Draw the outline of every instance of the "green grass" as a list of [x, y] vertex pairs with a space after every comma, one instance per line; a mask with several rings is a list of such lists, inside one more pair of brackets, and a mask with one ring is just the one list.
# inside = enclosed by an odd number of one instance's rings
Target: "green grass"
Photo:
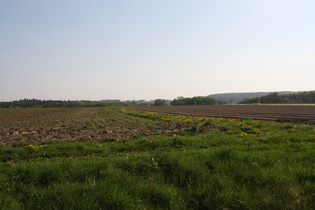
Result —
[[[162, 121], [187, 124], [196, 128], [195, 130], [181, 130], [169, 134], [137, 135], [117, 140], [107, 139], [100, 141], [67, 142], [55, 140], [38, 143], [16, 143], [11, 147], [0, 147], [0, 206], [4, 209], [312, 209], [315, 205], [315, 130], [314, 126], [285, 123], [255, 121], [250, 119], [230, 120], [190, 117], [142, 112], [129, 110], [111, 109], [111, 113], [120, 113], [114, 124], [128, 126], [124, 119], [141, 121], [141, 119], [148, 119], [155, 123]], [[203, 129], [205, 125], [211, 126], [207, 131]]]

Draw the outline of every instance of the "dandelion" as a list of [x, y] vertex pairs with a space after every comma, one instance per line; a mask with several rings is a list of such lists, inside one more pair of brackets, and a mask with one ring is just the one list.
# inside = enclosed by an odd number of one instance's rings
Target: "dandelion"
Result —
[[153, 141], [148, 141], [151, 143], [153, 143]]
[[249, 135], [247, 134], [249, 133], [242, 132], [239, 136], [241, 137]]

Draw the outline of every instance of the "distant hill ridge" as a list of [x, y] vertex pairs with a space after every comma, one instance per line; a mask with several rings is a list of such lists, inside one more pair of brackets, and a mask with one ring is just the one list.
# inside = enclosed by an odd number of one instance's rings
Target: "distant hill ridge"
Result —
[[255, 98], [265, 96], [275, 92], [279, 93], [281, 95], [286, 94], [290, 94], [295, 93], [297, 92], [289, 91], [278, 91], [280, 92], [275, 91], [273, 92], [252, 92], [234, 93], [228, 93], [212, 94], [205, 97], [213, 98], [217, 100], [223, 101], [227, 101], [228, 103], [235, 104], [246, 99]]

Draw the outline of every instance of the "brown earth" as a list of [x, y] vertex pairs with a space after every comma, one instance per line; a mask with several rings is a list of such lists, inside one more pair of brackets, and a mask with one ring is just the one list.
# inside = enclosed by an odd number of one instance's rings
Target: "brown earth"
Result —
[[[101, 141], [114, 141], [138, 135], [144, 136], [175, 133], [182, 130], [191, 129], [191, 125], [187, 125], [183, 123], [178, 123], [162, 120], [145, 119], [133, 116], [113, 110], [109, 108], [41, 108], [37, 109], [2, 109], [0, 113], [0, 144], [7, 146], [11, 146], [15, 144], [34, 143], [44, 142], [53, 140], [70, 141], [84, 141], [88, 140]], [[212, 129], [210, 125], [205, 129]]]
[[248, 117], [257, 120], [261, 120], [274, 121], [295, 123], [315, 125], [315, 105], [199, 105], [197, 106], [173, 106], [139, 107], [132, 107], [131, 109], [147, 111], [165, 113], [193, 116], [197, 116], [217, 118], [246, 118]]

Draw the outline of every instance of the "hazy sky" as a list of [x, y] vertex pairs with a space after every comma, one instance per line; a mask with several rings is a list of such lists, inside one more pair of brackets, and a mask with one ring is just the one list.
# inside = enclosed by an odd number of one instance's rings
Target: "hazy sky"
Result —
[[128, 0], [0, 0], [0, 101], [16, 100], [25, 98], [75, 100], [119, 99], [123, 100], [142, 99], [148, 100], [160, 98], [173, 99], [179, 96], [190, 97], [229, 92], [280, 91], [284, 90], [295, 91], [315, 90], [315, 0]]

